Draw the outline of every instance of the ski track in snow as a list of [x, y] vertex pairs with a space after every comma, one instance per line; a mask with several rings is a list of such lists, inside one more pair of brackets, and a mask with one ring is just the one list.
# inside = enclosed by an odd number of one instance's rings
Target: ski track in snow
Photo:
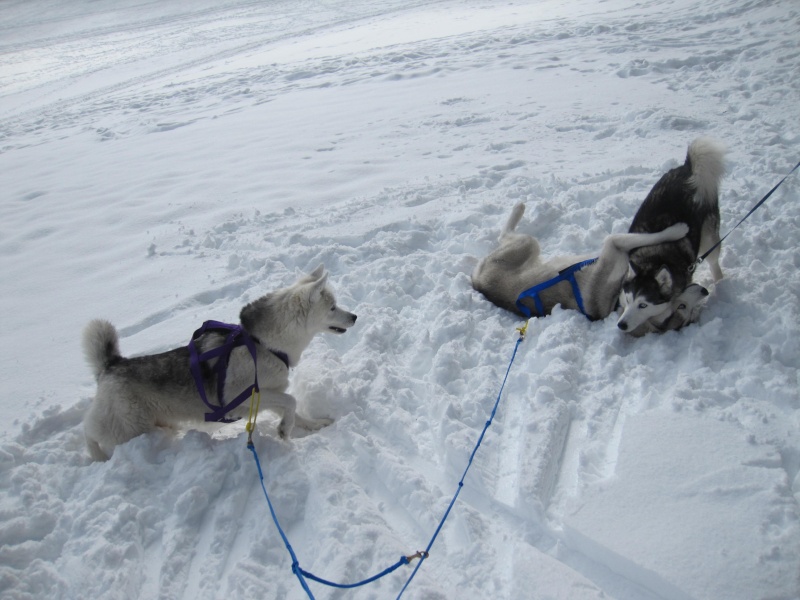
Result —
[[[125, 355], [175, 347], [205, 318], [235, 319], [240, 306], [324, 262], [341, 305], [360, 315], [352, 333], [314, 341], [293, 375], [291, 388], [306, 413], [336, 420], [324, 431], [281, 442], [272, 415], [262, 416], [257, 444], [275, 509], [305, 569], [341, 582], [361, 579], [424, 547], [440, 520], [493, 403], [514, 345], [517, 319], [490, 305], [469, 286], [470, 269], [490, 250], [514, 201], [529, 203], [522, 229], [538, 237], [547, 254], [592, 252], [609, 232], [623, 230], [657, 175], [680, 160], [690, 139], [705, 132], [730, 142], [729, 166], [721, 202], [724, 233], [797, 161], [800, 92], [800, 14], [791, 2], [610, 3], [607, 10], [582, 3], [570, 12], [388, 45], [292, 60], [278, 50], [389, 18], [412, 20], [425, 4], [385, 2], [359, 5], [280, 3], [265, 32], [266, 9], [259, 2], [235, 2], [117, 24], [98, 23], [79, 32], [0, 41], [6, 66], [0, 74], [0, 159], [8, 207], [0, 241], [4, 286], [22, 286], [2, 302], [3, 313], [13, 314], [39, 291], [24, 275], [26, 254], [59, 248], [66, 228], [82, 223], [121, 234], [107, 258], [130, 270], [130, 282], [102, 262], [80, 262], [102, 242], [87, 240], [67, 269], [96, 292], [109, 277], [109, 297], [91, 299], [63, 289], [66, 302], [85, 302], [55, 339], [59, 352], [77, 355], [84, 314], [136, 308], [116, 315]], [[699, 325], [661, 336], [627, 339], [609, 322], [590, 323], [566, 310], [533, 323], [509, 378], [503, 401], [434, 550], [408, 591], [411, 598], [614, 598], [618, 600], [741, 597], [797, 598], [800, 593], [798, 334], [798, 181], [796, 177], [723, 246], [724, 280], [713, 291]], [[21, 372], [42, 358], [33, 350], [22, 351], [17, 363], [3, 359], [9, 394], [1, 404], [25, 405], [0, 446], [0, 590], [7, 598], [303, 598], [268, 512], [239, 424], [196, 428], [179, 436], [153, 433], [118, 448], [109, 464], [89, 464], [80, 422], [93, 390], [87, 370], [46, 373], [34, 384]], [[137, 203], [146, 214], [133, 236], [113, 224], [138, 210], [135, 196], [119, 195], [121, 217], [83, 200], [80, 185], [58, 192], [76, 201], [63, 209], [49, 187], [70, 159], [54, 163], [49, 148], [74, 136], [83, 146], [121, 144], [184, 130], [188, 153], [196, 131], [224, 132], [215, 122], [248, 114], [256, 124], [271, 103], [332, 99], [338, 89], [347, 102], [365, 97], [363, 125], [374, 137], [313, 114], [315, 146], [295, 145], [278, 131], [281, 154], [270, 164], [202, 154], [198, 171], [176, 169], [131, 175], [113, 169], [108, 190], [135, 185], [166, 199]], [[626, 440], [657, 435], [659, 410], [669, 432], [713, 421], [725, 446], [745, 457], [743, 482], [701, 472], [675, 493], [675, 504], [705, 516], [698, 506], [748, 506], [730, 519], [754, 520], [752, 551], [723, 549], [751, 560], [739, 581], [713, 572], [725, 558], [680, 555], [680, 539], [658, 538], [631, 550], [585, 513], [630, 500], [626, 478], [639, 474]], [[410, 571], [402, 569], [370, 586], [346, 592], [311, 585], [320, 598], [394, 598]], [[157, 43], [177, 48], [163, 68], [132, 67], [114, 79], [110, 69], [154, 56]], [[405, 94], [432, 86], [435, 101], [391, 107], [392, 83]], [[274, 176], [292, 162], [308, 164], [310, 187], [325, 202], [303, 201], [302, 175]], [[236, 150], [271, 132], [239, 126], [220, 147]], [[63, 55], [30, 75], [29, 89], [17, 70], [54, 48]], [[89, 45], [109, 56], [70, 66], [69, 52]], [[36, 319], [28, 315], [2, 337], [5, 348]], [[33, 157], [42, 157], [30, 181], [10, 180]], [[257, 207], [274, 179], [279, 198], [267, 211]], [[31, 28], [52, 26], [68, 16], [28, 17]], [[591, 95], [598, 84], [614, 90], [611, 105]], [[208, 35], [181, 42], [187, 23]], [[258, 65], [257, 53], [274, 49], [281, 58]], [[675, 564], [707, 559], [708, 573]], [[498, 90], [472, 89], [470, 78], [497, 84]], [[1, 38], [16, 30], [11, 19], [0, 22]], [[217, 184], [229, 171], [236, 184]], [[697, 279], [710, 283], [706, 266]], [[324, 190], [324, 173], [336, 183]]]

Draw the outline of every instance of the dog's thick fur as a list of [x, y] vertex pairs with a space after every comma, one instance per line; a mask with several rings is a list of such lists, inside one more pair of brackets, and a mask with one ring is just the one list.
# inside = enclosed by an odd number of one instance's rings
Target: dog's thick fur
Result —
[[[189, 352], [186, 346], [159, 354], [125, 359], [120, 354], [117, 331], [108, 321], [94, 319], [86, 328], [83, 341], [84, 352], [97, 382], [97, 393], [84, 419], [86, 442], [93, 460], [108, 460], [116, 446], [160, 426], [175, 427], [185, 423], [203, 422], [208, 408], [201, 399], [189, 366]], [[245, 306], [240, 313], [240, 324], [256, 343], [259, 387], [261, 394], [261, 407], [283, 411], [278, 433], [287, 439], [296, 425], [313, 430], [329, 424], [330, 420], [312, 420], [296, 414], [296, 399], [285, 391], [288, 386], [288, 367], [275, 352], [286, 354], [290, 366], [295, 366], [315, 334], [322, 332], [343, 333], [356, 322], [356, 315], [337, 307], [334, 296], [327, 284], [328, 275], [321, 266], [291, 286], [266, 295]], [[243, 346], [234, 349], [230, 356], [225, 383], [224, 398], [227, 403], [254, 382], [253, 360], [247, 348]], [[207, 398], [213, 405], [218, 403], [214, 370], [205, 367], [202, 371]], [[209, 331], [196, 342], [199, 353], [221, 345], [225, 337]], [[247, 416], [248, 402], [229, 414], [233, 418]]]
[[[526, 209], [523, 203], [515, 205], [499, 239], [499, 247], [478, 263], [472, 275], [472, 286], [497, 306], [523, 316], [516, 305], [520, 293], [555, 276], [566, 267], [598, 255], [572, 256], [558, 256], [546, 261], [541, 258], [539, 242], [530, 235], [514, 232]], [[678, 240], [686, 235], [688, 228], [685, 224], [673, 224], [662, 232], [613, 234], [606, 237], [597, 261], [575, 273], [581, 291], [587, 316], [593, 319], [603, 319], [615, 310], [622, 285], [629, 269], [629, 254], [637, 248]], [[546, 315], [558, 304], [565, 308], [578, 309], [570, 282], [563, 281], [543, 291], [540, 295]], [[536, 310], [531, 299], [522, 301], [536, 315]]]
[[[684, 164], [667, 172], [653, 187], [636, 214], [629, 229], [630, 233], [645, 233], [659, 231], [679, 222], [689, 225], [689, 235], [679, 240], [638, 248], [630, 254], [631, 270], [624, 284], [620, 300], [623, 310], [618, 325], [622, 330], [632, 330], [650, 319], [660, 319], [669, 315], [675, 300], [690, 285], [697, 258], [720, 240], [719, 232], [720, 218], [718, 197], [720, 180], [724, 173], [724, 148], [710, 138], [699, 138], [690, 143]], [[723, 277], [719, 264], [720, 245], [707, 257], [715, 283]]]

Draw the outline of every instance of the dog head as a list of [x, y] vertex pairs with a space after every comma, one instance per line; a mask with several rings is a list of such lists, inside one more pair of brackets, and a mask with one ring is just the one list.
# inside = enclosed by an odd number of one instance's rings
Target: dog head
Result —
[[252, 335], [261, 340], [268, 346], [287, 352], [293, 349], [302, 350], [317, 333], [326, 332], [339, 334], [344, 333], [356, 322], [356, 315], [338, 307], [333, 293], [328, 284], [328, 276], [322, 265], [313, 272], [300, 278], [292, 285], [261, 297], [245, 306], [240, 313], [240, 319], [243, 327]]
[[670, 310], [660, 317], [649, 320], [633, 330], [626, 330], [628, 334], [639, 337], [652, 332], [663, 332], [680, 329], [685, 326], [697, 321], [701, 309], [709, 293], [706, 288], [693, 282], [685, 288], [683, 292], [672, 301]]
[[647, 272], [637, 273], [632, 264], [620, 295], [620, 304], [622, 312], [617, 324], [622, 331], [633, 331], [646, 322], [666, 316], [672, 308], [672, 301], [676, 296], [673, 276], [668, 267], [662, 266], [655, 273]]
[[355, 323], [357, 316], [337, 306], [334, 294], [328, 285], [328, 275], [322, 264], [315, 271], [299, 280], [296, 285], [306, 294], [305, 310], [307, 327], [314, 332], [330, 332], [338, 334], [342, 334]]

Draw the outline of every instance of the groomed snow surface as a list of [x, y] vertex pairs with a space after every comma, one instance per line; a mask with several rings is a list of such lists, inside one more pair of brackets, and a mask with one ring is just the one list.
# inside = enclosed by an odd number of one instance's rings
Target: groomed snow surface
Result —
[[[494, 403], [521, 323], [471, 290], [469, 275], [478, 258], [490, 251], [514, 202], [529, 205], [521, 229], [538, 237], [546, 254], [594, 252], [608, 233], [625, 231], [642, 198], [664, 170], [681, 163], [690, 140], [708, 134], [728, 145], [728, 171], [720, 195], [724, 233], [800, 159], [800, 7], [794, 0], [420, 1], [380, 0], [276, 1], [6, 0], [0, 7], [0, 348], [0, 595], [5, 599], [304, 599], [266, 505], [241, 423], [148, 434], [119, 447], [107, 464], [89, 462], [80, 423], [95, 388], [80, 351], [80, 333], [90, 318], [105, 317], [117, 325], [126, 356], [181, 346], [204, 320], [236, 321], [242, 305], [325, 263], [341, 305], [360, 316], [348, 334], [316, 338], [291, 376], [291, 389], [307, 415], [335, 419], [325, 430], [281, 441], [274, 414], [261, 415], [256, 443], [274, 507], [304, 569], [341, 583], [364, 579], [429, 544]], [[678, 332], [632, 339], [617, 331], [614, 318], [592, 323], [571, 310], [534, 321], [510, 374], [500, 406], [437, 542], [403, 597], [418, 599], [790, 600], [800, 598], [800, 252], [800, 176], [795, 175], [723, 245], [724, 280], [715, 287], [704, 265], [695, 278], [712, 290], [699, 323]], [[412, 571], [406, 566], [373, 584], [345, 592], [310, 583], [316, 598], [395, 598]]]

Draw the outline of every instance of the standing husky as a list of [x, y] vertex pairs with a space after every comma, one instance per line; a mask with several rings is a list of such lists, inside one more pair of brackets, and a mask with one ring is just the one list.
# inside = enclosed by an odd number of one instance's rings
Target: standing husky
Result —
[[[717, 143], [707, 138], [697, 138], [689, 146], [685, 163], [663, 175], [647, 196], [633, 219], [629, 232], [640, 233], [659, 231], [678, 222], [686, 223], [689, 227], [689, 234], [680, 240], [641, 247], [630, 254], [631, 271], [623, 286], [620, 302], [623, 309], [618, 325], [623, 331], [632, 330], [650, 319], [659, 319], [668, 315], [674, 301], [689, 285], [699, 255], [719, 242], [720, 214], [718, 200], [719, 183], [724, 172], [724, 149]], [[718, 245], [708, 257], [714, 281], [719, 281], [723, 276], [718, 262], [720, 250]]]
[[[86, 328], [83, 341], [84, 352], [97, 380], [97, 393], [84, 419], [85, 436], [90, 454], [94, 460], [107, 460], [116, 446], [160, 426], [174, 427], [184, 422], [202, 422], [208, 409], [201, 399], [195, 379], [190, 370], [190, 351], [186, 346], [159, 354], [125, 359], [120, 355], [117, 331], [108, 321], [94, 319]], [[289, 368], [296, 365], [315, 334], [322, 332], [343, 333], [356, 322], [356, 315], [337, 307], [333, 294], [327, 285], [328, 275], [321, 266], [291, 286], [266, 295], [245, 306], [240, 313], [241, 326], [253, 341], [256, 353], [262, 407], [283, 411], [279, 432], [284, 439], [290, 436], [295, 425], [314, 430], [329, 424], [330, 420], [313, 420], [296, 415], [296, 399], [287, 393]], [[240, 346], [231, 350], [224, 386], [224, 399], [229, 400], [254, 383], [254, 360], [246, 346]], [[218, 404], [216, 370], [204, 366], [201, 377], [208, 401]], [[220, 346], [226, 337], [210, 330], [194, 341], [201, 353]], [[247, 417], [247, 403], [230, 412], [233, 417]]]
[[[497, 306], [525, 317], [516, 304], [521, 292], [554, 278], [563, 270], [593, 256], [557, 256], [545, 262], [541, 259], [539, 243], [532, 236], [514, 232], [524, 213], [525, 205], [519, 202], [514, 208], [499, 238], [499, 247], [478, 263], [472, 275], [472, 286]], [[629, 269], [629, 254], [637, 248], [681, 240], [690, 229], [684, 224], [676, 223], [657, 233], [639, 233], [613, 234], [606, 237], [597, 261], [574, 273], [584, 301], [585, 312], [590, 319], [604, 319], [616, 308], [622, 284]], [[542, 291], [539, 295], [543, 309], [543, 316], [550, 313], [555, 305], [573, 309], [579, 308], [570, 282], [564, 280]], [[521, 301], [535, 315], [538, 311], [529, 297]]]

